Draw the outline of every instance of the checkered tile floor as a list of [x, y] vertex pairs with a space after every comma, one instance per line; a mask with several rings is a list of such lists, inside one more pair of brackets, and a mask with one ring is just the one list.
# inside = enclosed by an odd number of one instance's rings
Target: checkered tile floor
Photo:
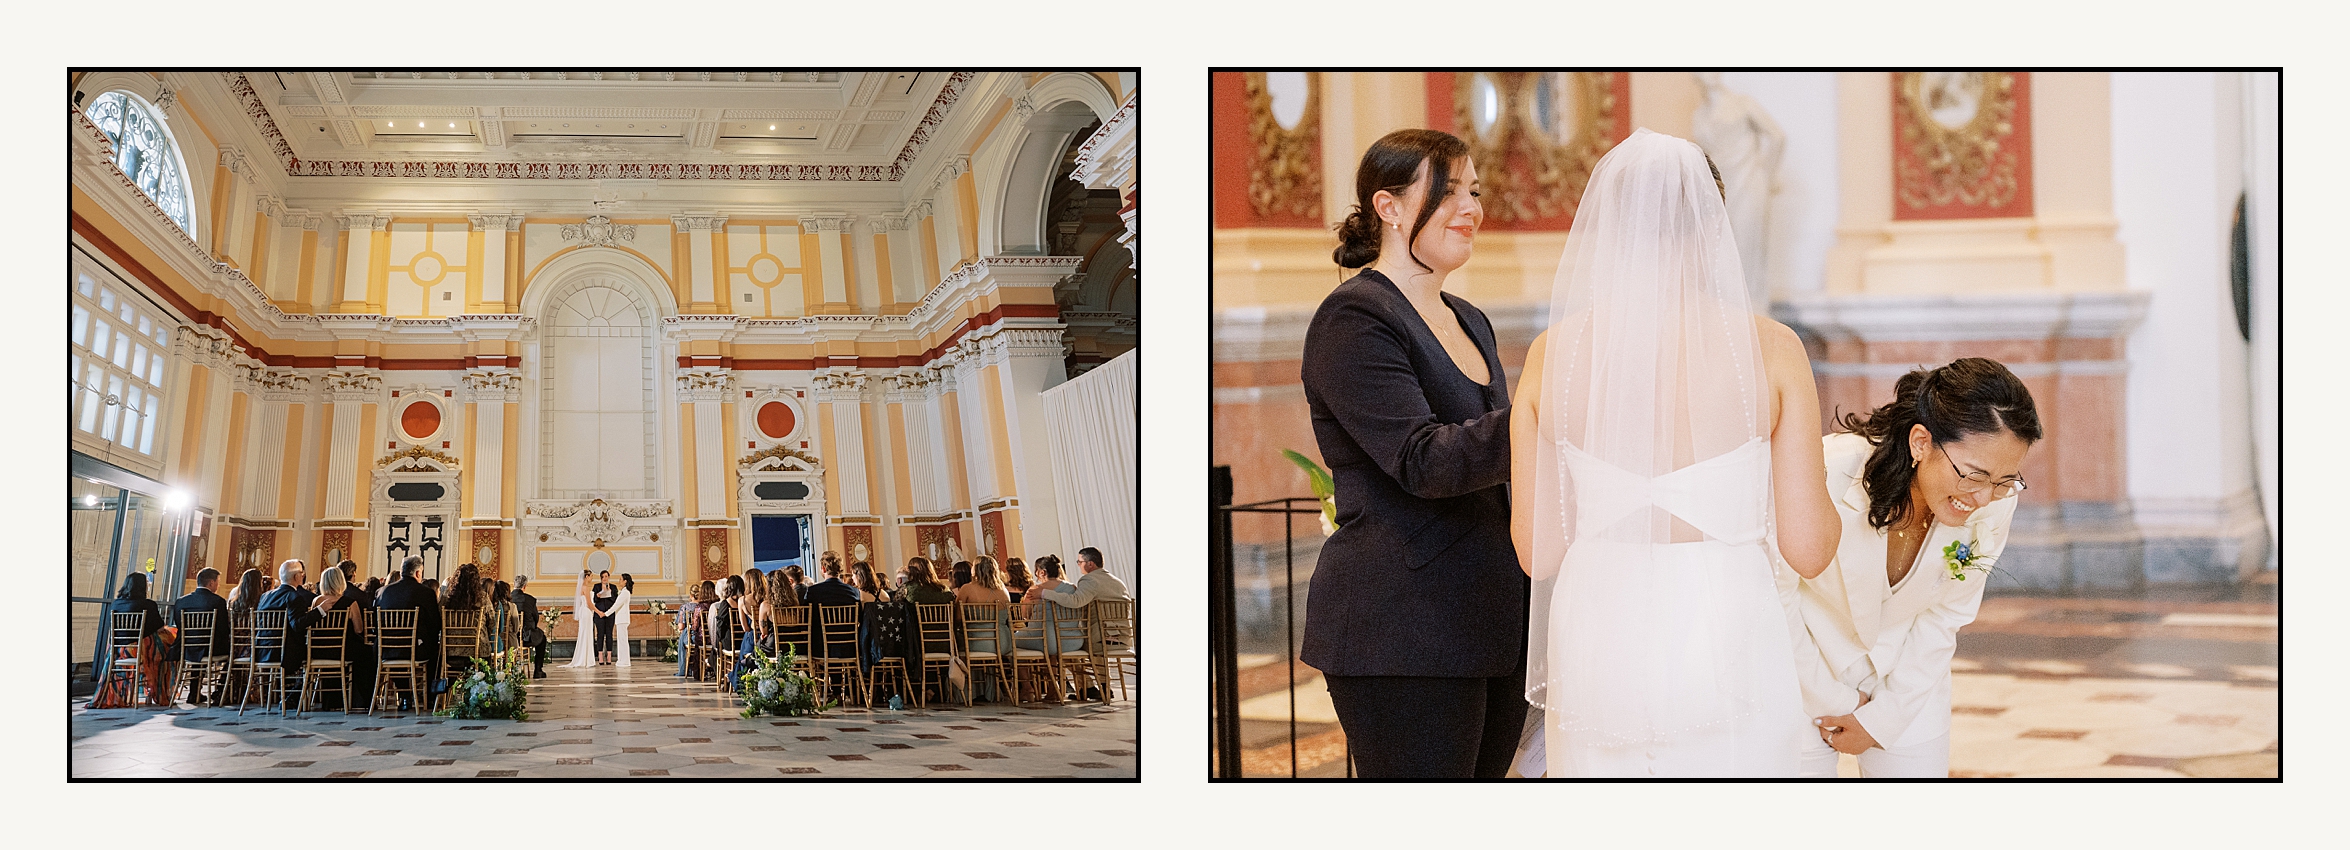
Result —
[[462, 720], [425, 715], [375, 716], [315, 712], [296, 718], [230, 709], [90, 710], [78, 699], [71, 710], [71, 776], [78, 779], [140, 777], [269, 779], [350, 778], [561, 778], [1002, 777], [1135, 778], [1138, 734], [1133, 701], [1023, 707], [1012, 705], [946, 706], [898, 711], [842, 707], [822, 717], [742, 719], [739, 704], [656, 663], [627, 668], [553, 669], [530, 686], [529, 722]]

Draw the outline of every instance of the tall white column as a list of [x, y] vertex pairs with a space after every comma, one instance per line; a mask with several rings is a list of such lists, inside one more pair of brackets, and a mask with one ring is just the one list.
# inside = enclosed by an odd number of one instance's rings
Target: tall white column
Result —
[[999, 370], [1000, 403], [1011, 452], [1015, 489], [1019, 498], [1021, 537], [1031, 551], [1043, 546], [1058, 547], [1062, 541], [1050, 442], [1041, 392], [1066, 381], [1066, 367], [1062, 345], [1062, 330], [1058, 327], [1006, 327], [982, 339], [988, 358]]
[[360, 519], [354, 484], [363, 453], [368, 447], [358, 444], [362, 405], [381, 402], [381, 377], [370, 370], [328, 371], [322, 377], [328, 394], [331, 423], [327, 469], [321, 485], [326, 488], [322, 519]]
[[[250, 405], [247, 422], [248, 440], [244, 454], [249, 470], [244, 480], [241, 514], [245, 517], [283, 519], [292, 513], [279, 504], [282, 479], [288, 403], [297, 389], [294, 375], [287, 371], [264, 369], [256, 372], [253, 379], [258, 391]], [[308, 380], [302, 380], [299, 386], [306, 390]]]
[[864, 373], [853, 370], [819, 372], [813, 379], [817, 400], [830, 405], [834, 455], [825, 461], [835, 472], [840, 492], [840, 516], [869, 516], [872, 512], [866, 455], [862, 395], [870, 379]]
[[723, 422], [723, 402], [737, 390], [730, 370], [719, 368], [695, 368], [679, 371], [676, 378], [678, 400], [692, 406], [695, 418], [694, 429], [695, 456], [691, 461], [695, 470], [697, 519], [724, 519], [727, 514], [726, 506], [736, 495], [725, 491], [726, 466], [735, 455], [724, 439]]
[[967, 336], [939, 359], [951, 377], [947, 388], [954, 393], [970, 501], [974, 508], [991, 500], [1008, 494], [998, 492], [989, 424], [985, 412], [988, 402], [980, 376], [981, 352], [977, 341]]
[[471, 419], [473, 450], [471, 466], [461, 472], [470, 481], [473, 495], [471, 520], [483, 520], [492, 525], [503, 518], [503, 473], [508, 460], [503, 453], [507, 404], [520, 401], [520, 375], [512, 369], [470, 371], [462, 378], [468, 401], [474, 403]]

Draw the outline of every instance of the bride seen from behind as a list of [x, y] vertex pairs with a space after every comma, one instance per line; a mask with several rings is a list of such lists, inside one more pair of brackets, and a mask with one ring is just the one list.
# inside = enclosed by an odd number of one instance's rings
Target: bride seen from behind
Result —
[[1793, 331], [1752, 311], [1718, 178], [1697, 145], [1642, 128], [1598, 163], [1572, 225], [1552, 297], [1551, 324], [1529, 350], [1511, 424], [1512, 540], [1532, 582], [1525, 699], [1545, 711], [1546, 773], [1551, 776], [1795, 776], [1806, 728], [1792, 651], [1802, 626], [1783, 599], [1771, 549], [1802, 576], [1818, 575], [1834, 553], [1838, 518], [1825, 493], [1816, 391], [1805, 352]]
[[571, 668], [595, 667], [592, 633], [593, 633], [592, 608], [590, 601], [589, 580], [591, 573], [583, 568], [575, 586], [572, 611], [576, 628], [573, 659], [564, 667]]

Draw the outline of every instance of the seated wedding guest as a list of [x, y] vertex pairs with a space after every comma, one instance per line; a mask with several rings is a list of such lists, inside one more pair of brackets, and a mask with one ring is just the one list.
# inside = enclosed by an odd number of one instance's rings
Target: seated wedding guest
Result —
[[1005, 584], [999, 574], [992, 556], [983, 556], [972, 566], [972, 580], [955, 590], [953, 598], [957, 604], [982, 603], [1007, 603], [1011, 600]]
[[908, 581], [904, 592], [907, 599], [918, 604], [931, 604], [950, 603], [956, 600], [956, 594], [936, 577], [927, 558], [916, 556], [909, 559], [907, 567]]
[[971, 563], [966, 561], [957, 561], [951, 570], [950, 587], [958, 590], [972, 581], [973, 567]]
[[[198, 612], [214, 613], [211, 638], [207, 644], [190, 644], [183, 649], [185, 661], [200, 662], [210, 657], [227, 653], [231, 648], [232, 632], [227, 600], [216, 592], [220, 574], [219, 570], [207, 567], [197, 572], [195, 589], [174, 602], [175, 616]], [[189, 702], [200, 705], [208, 704], [218, 695], [201, 693], [203, 677], [197, 676], [189, 681]]]
[[[356, 568], [352, 561], [346, 560], [339, 565], [324, 570], [317, 583], [320, 590], [313, 604], [313, 617], [307, 618], [312, 625], [323, 619], [324, 612], [345, 611], [344, 647], [340, 657], [320, 656], [309, 660], [348, 660], [349, 690], [361, 705], [372, 692], [376, 667], [374, 654], [365, 641], [367, 614], [374, 602], [359, 587], [349, 584], [345, 577]], [[329, 710], [343, 710], [341, 689], [325, 690], [319, 704]]]
[[[727, 576], [720, 588], [718, 601], [710, 608], [710, 634], [713, 646], [722, 647], [739, 646], [745, 636], [738, 631], [735, 624], [745, 591], [743, 576]], [[739, 683], [738, 673], [745, 669], [748, 661], [738, 656], [734, 667], [723, 674], [729, 690], [735, 689]]]
[[260, 570], [256, 568], [248, 568], [240, 575], [238, 583], [228, 596], [229, 610], [249, 612], [257, 607], [264, 590], [264, 581]]
[[[428, 664], [424, 679], [436, 682], [440, 677], [441, 609], [431, 593], [420, 580], [418, 574], [423, 564], [422, 557], [410, 556], [403, 561], [399, 570], [385, 587], [378, 605], [380, 611], [416, 610], [416, 638], [419, 649], [418, 655]], [[383, 653], [385, 660], [409, 660], [406, 650], [387, 648]], [[409, 699], [403, 694], [401, 711], [413, 710]]]
[[274, 577], [265, 572], [261, 574], [261, 582], [260, 591], [265, 594], [275, 589], [278, 583]]
[[[483, 611], [484, 615], [478, 622], [474, 635], [474, 646], [486, 648], [488, 643], [481, 639], [487, 628], [488, 613], [484, 607], [486, 596], [481, 586], [476, 564], [461, 564], [448, 583], [439, 591], [438, 600], [441, 611]], [[453, 655], [447, 657], [448, 669], [457, 670], [471, 669], [474, 656]]]
[[1028, 590], [1022, 594], [1018, 607], [1019, 616], [1025, 617], [1034, 616], [1035, 605], [1042, 591], [1051, 589], [1062, 585], [1063, 568], [1057, 555], [1048, 554], [1037, 558], [1035, 565], [1038, 577]]
[[508, 645], [515, 632], [516, 608], [511, 599], [511, 588], [506, 581], [495, 581], [491, 586], [486, 606], [483, 629], [492, 655], [501, 656], [514, 647]]
[[1010, 557], [1004, 564], [1004, 588], [1012, 597], [1024, 594], [1031, 585], [1030, 573], [1023, 559], [1016, 557]]
[[[1040, 597], [1058, 607], [1056, 619], [1062, 622], [1081, 622], [1085, 606], [1098, 600], [1130, 601], [1128, 590], [1123, 581], [1104, 570], [1101, 551], [1093, 547], [1086, 547], [1079, 550], [1082, 574], [1076, 582], [1059, 585], [1041, 592]], [[1074, 636], [1064, 627], [1060, 633], [1060, 650], [1067, 651], [1083, 649], [1085, 638], [1081, 629]], [[1099, 699], [1099, 691], [1090, 685], [1085, 692], [1086, 699]]]
[[[289, 684], [298, 680], [307, 655], [305, 643], [309, 627], [319, 619], [313, 609], [317, 596], [305, 589], [306, 567], [300, 559], [289, 559], [279, 565], [277, 587], [263, 595], [258, 611], [285, 611], [287, 616], [281, 649], [260, 649], [260, 642], [276, 636], [256, 633], [256, 663], [281, 662]], [[293, 708], [294, 695], [289, 686], [285, 707]]]
[[136, 664], [140, 677], [147, 687], [146, 706], [171, 706], [170, 694], [174, 690], [166, 679], [172, 668], [165, 663], [176, 629], [166, 633], [160, 610], [147, 594], [148, 579], [146, 573], [134, 571], [125, 576], [113, 600], [105, 606], [102, 621], [110, 631], [113, 615], [131, 613], [144, 614], [137, 650], [125, 649], [107, 660], [107, 669], [102, 688], [89, 705], [93, 708], [128, 708], [139, 698], [132, 690], [132, 680], [126, 665]]
[[745, 634], [738, 638], [738, 652], [745, 656], [749, 656], [752, 646], [764, 647], [770, 646], [769, 635], [771, 612], [768, 607], [768, 583], [764, 572], [752, 567], [742, 575], [744, 591], [740, 605], [742, 618], [745, 623]]
[[864, 561], [859, 561], [854, 564], [853, 573], [856, 585], [866, 601], [889, 601], [891, 597], [889, 589], [881, 583], [870, 564]]
[[802, 600], [796, 604], [804, 604], [808, 584], [805, 577], [805, 572], [799, 564], [794, 563], [784, 567], [783, 573], [793, 591], [792, 598]]
[[[805, 617], [807, 610], [804, 589], [793, 586], [791, 572], [797, 567], [789, 567], [771, 574], [768, 604], [770, 615], [769, 632], [772, 638], [780, 639], [785, 623], [783, 617], [795, 610]], [[804, 640], [794, 639], [794, 652], [804, 659], [808, 654], [808, 648]], [[770, 645], [775, 652], [780, 653], [783, 648], [779, 645]]]
[[687, 597], [674, 612], [674, 628], [677, 635], [678, 657], [679, 664], [676, 676], [683, 677], [689, 675], [694, 647], [701, 645], [697, 636], [702, 624], [701, 614], [708, 601], [708, 581], [688, 589]]
[[520, 628], [522, 644], [529, 652], [534, 678], [545, 678], [543, 669], [547, 653], [547, 642], [536, 597], [526, 591], [530, 577], [519, 575], [515, 578], [510, 599], [516, 609], [516, 615]]
[[864, 600], [857, 588], [843, 580], [844, 567], [836, 554], [826, 551], [822, 556], [820, 568], [826, 578], [809, 586], [805, 595], [810, 605], [833, 605], [856, 604]]

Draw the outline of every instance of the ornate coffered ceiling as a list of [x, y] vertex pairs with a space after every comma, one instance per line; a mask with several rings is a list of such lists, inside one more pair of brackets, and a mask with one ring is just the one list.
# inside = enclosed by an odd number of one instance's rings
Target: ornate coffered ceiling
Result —
[[614, 180], [894, 182], [905, 178], [938, 126], [948, 119], [977, 73], [928, 71], [635, 71], [221, 72], [219, 78], [287, 175], [298, 177], [436, 178], [464, 180]]

